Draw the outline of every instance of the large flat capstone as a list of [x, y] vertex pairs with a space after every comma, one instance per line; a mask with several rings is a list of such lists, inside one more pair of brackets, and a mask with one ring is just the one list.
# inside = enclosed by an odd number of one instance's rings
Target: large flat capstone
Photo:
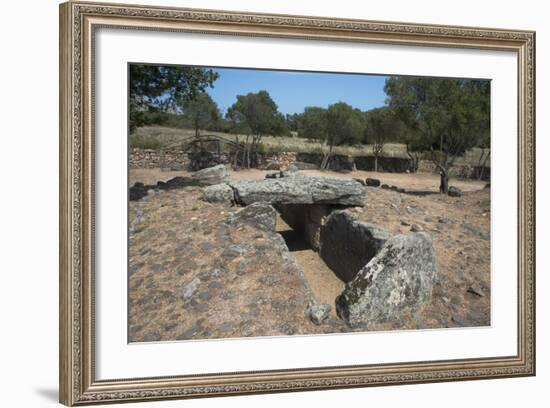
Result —
[[421, 232], [394, 236], [388, 240], [380, 252], [365, 265], [351, 282], [347, 283], [343, 293], [336, 298], [336, 310], [339, 317], [352, 327], [367, 326], [371, 323], [383, 323], [397, 319], [406, 313], [415, 312], [430, 300], [436, 277], [436, 260], [432, 240], [429, 235]]
[[248, 205], [259, 201], [274, 204], [327, 204], [351, 206], [364, 206], [366, 202], [367, 188], [355, 180], [323, 177], [294, 176], [275, 179], [250, 180], [242, 181], [232, 181], [227, 183], [233, 188], [236, 202], [241, 205]]

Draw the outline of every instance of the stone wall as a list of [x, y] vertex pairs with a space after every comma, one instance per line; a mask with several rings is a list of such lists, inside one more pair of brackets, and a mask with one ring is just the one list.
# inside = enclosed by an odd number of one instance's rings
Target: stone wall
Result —
[[[451, 177], [480, 179], [486, 181], [490, 181], [491, 168], [486, 166], [455, 165], [451, 168], [449, 172]], [[420, 160], [419, 163], [418, 172], [438, 174], [438, 170], [432, 161], [428, 160]]]
[[[219, 156], [212, 153], [187, 153], [180, 148], [174, 148], [161, 152], [157, 150], [134, 148], [130, 150], [129, 161], [130, 169], [141, 169], [162, 168], [168, 170], [190, 170], [194, 171], [219, 164], [231, 164], [231, 159], [228, 154], [222, 152]], [[319, 168], [324, 156], [320, 153], [272, 152], [274, 153], [258, 153], [259, 162], [257, 168], [264, 170], [274, 170], [285, 169], [291, 164], [296, 164], [299, 169], [312, 169]], [[342, 155], [333, 155], [329, 163], [329, 169], [336, 171], [350, 171], [357, 170], [374, 171], [374, 156], [359, 156], [355, 157]], [[490, 181], [490, 167], [464, 165], [453, 166], [450, 172], [452, 177], [467, 178], [480, 178], [486, 181]], [[378, 171], [400, 173], [411, 171], [411, 164], [409, 158], [389, 157], [378, 157]], [[428, 160], [420, 160], [417, 172], [438, 174], [435, 164]]]
[[[186, 152], [182, 149], [176, 148], [169, 149], [164, 151], [148, 149], [132, 148], [129, 155], [129, 167], [132, 169], [142, 169], [163, 168], [167, 170], [190, 170], [194, 171], [219, 164], [231, 164], [231, 159], [229, 154], [223, 152], [219, 155], [207, 152], [200, 153]], [[274, 153], [258, 153], [259, 161], [258, 168], [264, 170], [272, 170], [285, 169], [291, 164], [297, 162], [297, 154], [293, 152], [276, 152]]]
[[181, 170], [186, 169], [189, 163], [189, 156], [181, 149], [170, 149], [163, 152], [156, 150], [148, 149], [132, 148], [129, 155], [129, 167], [132, 169], [142, 169], [163, 168], [171, 170]]

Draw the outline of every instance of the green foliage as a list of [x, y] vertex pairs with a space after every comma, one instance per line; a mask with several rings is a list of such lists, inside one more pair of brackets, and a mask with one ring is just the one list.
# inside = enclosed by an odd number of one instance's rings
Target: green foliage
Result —
[[301, 116], [303, 115], [299, 114], [295, 113], [296, 114], [287, 114], [285, 115], [285, 119], [286, 127], [287, 127], [289, 131], [298, 132], [299, 132], [300, 122]]
[[407, 146], [416, 151], [431, 151], [431, 159], [441, 172], [441, 182], [440, 191], [446, 193], [448, 188], [448, 171], [458, 157], [465, 154], [467, 150], [477, 146], [486, 146], [491, 143], [489, 139], [490, 127], [490, 81], [458, 79], [418, 78], [408, 77], [391, 77], [386, 80], [385, 91], [388, 96], [388, 104], [396, 113], [414, 132], [407, 142]]
[[389, 105], [404, 122], [419, 135], [411, 140], [414, 150], [440, 151], [443, 155], [451, 157], [462, 155], [466, 150], [487, 142], [490, 129], [490, 85], [488, 81], [453, 79], [391, 77], [386, 80], [385, 90], [388, 96]]
[[370, 144], [381, 146], [388, 142], [394, 141], [398, 141], [407, 130], [405, 125], [396, 114], [394, 110], [386, 106], [379, 108], [371, 109], [365, 113], [366, 117], [366, 127], [364, 135], [364, 142]]
[[327, 110], [319, 107], [306, 107], [298, 120], [298, 128], [299, 136], [309, 139], [325, 140], [327, 136], [328, 122]]
[[327, 127], [326, 136], [329, 146], [347, 144], [353, 145], [361, 141], [365, 130], [366, 124], [364, 114], [359, 110], [343, 102], [339, 102], [329, 106], [326, 112], [327, 118]]
[[205, 92], [201, 92], [185, 102], [183, 106], [183, 118], [190, 123], [195, 131], [196, 135], [198, 135], [200, 129], [211, 129], [215, 127], [220, 115], [217, 105], [209, 95]]
[[228, 110], [226, 116], [231, 124], [231, 128], [234, 133], [246, 133], [254, 135], [263, 135], [267, 134], [274, 135], [280, 135], [288, 132], [285, 123], [284, 116], [278, 111], [278, 107], [272, 99], [267, 91], [263, 90], [256, 93], [250, 93], [246, 95], [238, 95], [237, 100]]
[[184, 66], [174, 66], [139, 64], [131, 64], [129, 70], [130, 75], [129, 82], [129, 122], [131, 131], [140, 126], [152, 124], [146, 120], [150, 118], [145, 112], [176, 110], [189, 100], [196, 96], [200, 92], [204, 92], [207, 87], [211, 86], [218, 77], [217, 73], [209, 69]]

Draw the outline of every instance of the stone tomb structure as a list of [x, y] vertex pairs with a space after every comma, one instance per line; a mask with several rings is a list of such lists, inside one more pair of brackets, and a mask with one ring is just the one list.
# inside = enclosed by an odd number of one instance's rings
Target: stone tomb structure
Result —
[[[302, 234], [303, 238], [319, 255], [336, 276], [346, 283], [344, 291], [335, 299], [336, 314], [351, 327], [367, 327], [372, 323], [384, 323], [398, 318], [406, 313], [414, 313], [430, 300], [433, 287], [436, 280], [436, 259], [431, 237], [423, 232], [393, 235], [379, 226], [359, 221], [350, 208], [366, 206], [369, 192], [376, 194], [376, 188], [369, 187], [357, 180], [301, 176], [297, 170], [262, 180], [228, 181], [203, 188], [203, 200], [210, 202], [228, 202], [244, 208], [228, 219], [229, 223], [246, 223], [260, 229], [275, 230], [277, 212], [290, 227]], [[321, 324], [331, 305], [313, 305], [310, 309], [310, 317], [314, 323]]]

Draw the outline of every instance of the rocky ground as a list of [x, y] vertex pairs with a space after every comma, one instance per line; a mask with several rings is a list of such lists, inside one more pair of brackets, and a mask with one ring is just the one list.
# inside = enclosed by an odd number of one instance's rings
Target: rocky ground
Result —
[[227, 220], [238, 209], [221, 204], [211, 204], [200, 201], [201, 189], [194, 186], [153, 194], [130, 204], [129, 320], [129, 338], [130, 342], [171, 340], [322, 333], [347, 330], [345, 325], [335, 317], [321, 326], [314, 325], [307, 316], [308, 306], [313, 303], [313, 294], [304, 275], [289, 252], [281, 235], [246, 225], [227, 224]]
[[[313, 303], [328, 303], [334, 305], [334, 298], [345, 287], [313, 250], [279, 219], [277, 229], [281, 234], [249, 225], [230, 221], [238, 209], [227, 204], [202, 202], [200, 187], [186, 187], [150, 194], [138, 201], [130, 201], [129, 284], [129, 340], [133, 342], [343, 332], [351, 330], [331, 311], [330, 317], [321, 325], [312, 324], [307, 311]], [[431, 302], [418, 312], [389, 323], [370, 326], [370, 330], [434, 328], [490, 325], [490, 192], [482, 189], [485, 183], [468, 181], [452, 182], [466, 192], [460, 198], [425, 193], [437, 190], [438, 180], [434, 175], [378, 174], [382, 182], [413, 190], [419, 195], [405, 194], [377, 188], [369, 188], [367, 207], [355, 210], [361, 219], [379, 225], [394, 233], [423, 230], [432, 236], [437, 258], [438, 277]], [[130, 183], [140, 181], [149, 184], [174, 177], [173, 173], [131, 170]], [[264, 178], [265, 172], [254, 171], [229, 174], [232, 179]], [[364, 177], [366, 174], [338, 175], [338, 177]]]
[[418, 196], [380, 189], [369, 192], [369, 199], [366, 208], [357, 210], [361, 219], [381, 226], [393, 233], [404, 233], [417, 230], [425, 231], [432, 236], [437, 260], [437, 280], [432, 297], [432, 301], [414, 316], [408, 316], [397, 322], [371, 329], [408, 329], [485, 326], [490, 325], [490, 284], [491, 280], [490, 239], [490, 189], [465, 192], [462, 197], [453, 197], [437, 194]]

